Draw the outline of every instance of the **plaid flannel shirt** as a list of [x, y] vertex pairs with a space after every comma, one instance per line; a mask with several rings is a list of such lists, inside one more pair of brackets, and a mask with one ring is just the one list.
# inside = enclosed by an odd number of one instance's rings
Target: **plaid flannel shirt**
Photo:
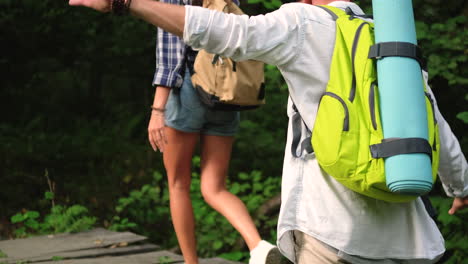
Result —
[[[181, 38], [165, 31], [159, 27], [157, 31], [156, 54], [156, 68], [152, 84], [154, 86], [164, 86], [174, 88], [181, 88], [183, 81], [183, 77], [185, 73], [185, 69], [188, 68], [193, 74], [193, 65], [197, 52], [185, 44]], [[159, 0], [162, 2], [180, 5], [192, 5], [192, 0]], [[239, 5], [239, 0], [232, 0], [235, 4]]]

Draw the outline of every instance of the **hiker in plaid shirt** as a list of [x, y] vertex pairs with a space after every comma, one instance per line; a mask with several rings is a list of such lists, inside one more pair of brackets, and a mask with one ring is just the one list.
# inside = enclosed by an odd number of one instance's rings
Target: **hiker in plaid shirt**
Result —
[[[162, 86], [175, 88], [179, 88], [183, 85], [184, 73], [187, 67], [193, 74], [193, 65], [197, 52], [183, 42], [181, 38], [168, 32], [158, 28], [157, 34], [156, 53], [156, 68], [153, 80], [153, 87]], [[163, 2], [182, 5], [202, 5], [196, 3], [198, 0], [167, 0]]]
[[[201, 190], [205, 200], [215, 209], [227, 218], [243, 237], [250, 250], [256, 249], [252, 254], [250, 263], [261, 264], [266, 263], [267, 255], [279, 261], [280, 255], [276, 247], [267, 242], [262, 240], [244, 204], [235, 196], [227, 191], [225, 187], [226, 178], [234, 136], [238, 129], [239, 123], [239, 112], [226, 112], [211, 110], [201, 103], [195, 90], [192, 85], [190, 77], [193, 73], [193, 65], [197, 52], [185, 44], [181, 38], [158, 28], [156, 50], [156, 70], [154, 75], [153, 84], [156, 89], [152, 110], [151, 119], [148, 126], [149, 140], [154, 150], [164, 151], [163, 159], [168, 178], [170, 195], [170, 205], [174, 228], [186, 263], [198, 263], [196, 251], [193, 210], [189, 196], [190, 192], [191, 162], [193, 151], [199, 139], [201, 139], [201, 175], [202, 181]], [[202, 5], [201, 0], [166, 0], [164, 2], [181, 5]]]

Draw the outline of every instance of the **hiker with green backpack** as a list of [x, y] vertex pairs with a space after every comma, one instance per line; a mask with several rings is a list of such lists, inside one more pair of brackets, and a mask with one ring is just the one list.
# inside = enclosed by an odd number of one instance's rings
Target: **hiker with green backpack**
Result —
[[[387, 194], [386, 187], [381, 185], [383, 157], [374, 157], [372, 146], [381, 139], [381, 122], [378, 116], [377, 86], [373, 80], [372, 65], [366, 70], [368, 63], [373, 63], [371, 58], [361, 60], [361, 44], [371, 45], [370, 40], [356, 38], [359, 27], [364, 37], [371, 33], [372, 21], [365, 17], [360, 7], [350, 1], [313, 0], [306, 3], [285, 4], [278, 10], [265, 15], [252, 17], [229, 15], [196, 7], [181, 7], [165, 5], [151, 0], [133, 0], [127, 7], [132, 14], [184, 38], [186, 44], [196, 49], [200, 48], [238, 60], [254, 59], [277, 66], [288, 85], [290, 96], [287, 112], [289, 117], [288, 135], [283, 168], [282, 202], [278, 226], [278, 246], [282, 253], [293, 262], [302, 264], [325, 263], [436, 263], [445, 251], [443, 238], [420, 197], [400, 194]], [[449, 213], [453, 214], [468, 206], [468, 165], [458, 142], [440, 112], [432, 92], [427, 82], [427, 72], [422, 72], [425, 86], [430, 150], [434, 168], [438, 166], [438, 174], [448, 196], [455, 198]], [[70, 0], [70, 5], [84, 5], [104, 12], [119, 11], [109, 5], [109, 0]], [[337, 29], [337, 23], [345, 18], [356, 24], [348, 30]], [[353, 92], [329, 90], [332, 85], [340, 89], [350, 87]], [[367, 159], [368, 165], [356, 166]], [[317, 131], [324, 135], [314, 138]], [[354, 130], [358, 125], [365, 130]], [[349, 175], [358, 177], [356, 182]], [[340, 162], [345, 162], [339, 166], [332, 166]], [[342, 93], [353, 96], [342, 97]], [[360, 151], [363, 143], [365, 150]], [[353, 50], [354, 43], [359, 43]]]

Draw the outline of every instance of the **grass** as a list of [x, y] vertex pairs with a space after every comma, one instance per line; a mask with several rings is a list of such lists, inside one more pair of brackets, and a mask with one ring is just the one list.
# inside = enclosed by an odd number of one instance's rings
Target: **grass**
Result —
[[159, 256], [158, 263], [163, 264], [167, 264], [172, 262], [172, 259], [170, 257], [166, 256], [161, 256], [160, 258]]
[[53, 256], [52, 259], [52, 261], [59, 261], [64, 260], [64, 257], [58, 256]]

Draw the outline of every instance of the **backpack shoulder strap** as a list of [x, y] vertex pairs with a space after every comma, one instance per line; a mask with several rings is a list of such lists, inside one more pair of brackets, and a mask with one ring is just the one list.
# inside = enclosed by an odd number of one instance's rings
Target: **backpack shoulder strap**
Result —
[[[290, 118], [291, 120], [292, 132], [291, 153], [294, 158], [298, 158], [302, 156], [304, 149], [308, 153], [314, 152], [311, 142], [311, 135], [306, 136], [301, 142], [303, 126], [311, 134], [311, 130], [307, 126], [301, 116], [291, 96], [289, 97], [292, 103], [293, 113]], [[299, 152], [298, 150], [299, 147]]]
[[226, 9], [227, 3], [223, 0], [203, 0], [203, 7], [209, 9], [218, 11], [222, 12]]
[[339, 17], [344, 16], [350, 16], [350, 19], [357, 18], [362, 18], [364, 19], [369, 18], [373, 18], [373, 16], [371, 15], [367, 15], [363, 14], [361, 15], [355, 14], [353, 10], [349, 7], [345, 7], [347, 8], [344, 10], [341, 9], [336, 7], [325, 5], [318, 5], [316, 6], [324, 10], [328, 13], [329, 13], [333, 20], [337, 20]]
[[232, 13], [238, 15], [243, 15], [244, 13], [233, 1], [229, 1], [229, 3], [226, 3], [225, 0], [203, 0], [203, 7], [206, 8], [226, 13]]
[[[293, 157], [297, 158], [301, 157], [304, 150], [308, 153], [314, 152], [311, 142], [311, 135], [308, 136], [301, 140], [302, 135], [301, 134], [302, 128], [304, 125], [307, 131], [311, 132], [303, 120], [293, 101], [290, 96], [293, 106], [294, 113], [291, 118], [292, 130], [293, 136], [292, 134], [291, 152]], [[316, 5], [316, 7], [320, 8], [327, 12], [332, 18], [335, 22], [340, 16], [347, 16], [346, 12], [341, 9], [334, 7], [322, 5]]]
[[347, 15], [348, 14], [344, 11], [342, 9], [330, 6], [322, 5], [317, 5], [316, 7], [320, 8], [329, 13], [333, 20], [335, 20], [335, 21], [341, 16]]

